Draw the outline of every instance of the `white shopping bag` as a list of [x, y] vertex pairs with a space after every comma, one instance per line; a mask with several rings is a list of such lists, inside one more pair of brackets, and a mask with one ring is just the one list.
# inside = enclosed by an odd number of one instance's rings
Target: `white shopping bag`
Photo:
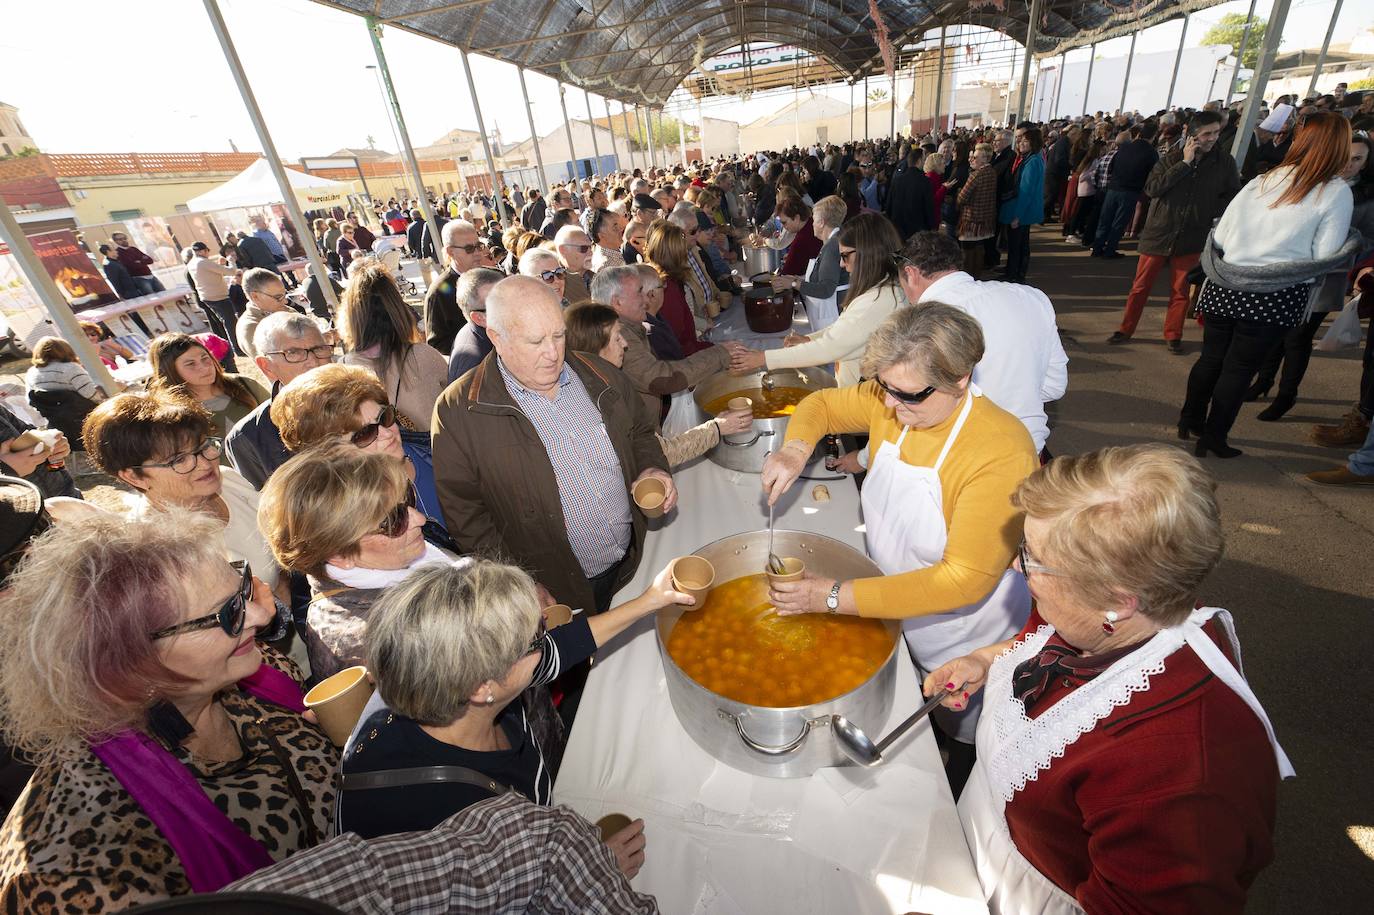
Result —
[[1361, 327], [1358, 311], [1359, 293], [1351, 298], [1337, 316], [1328, 330], [1314, 348], [1323, 351], [1335, 351], [1343, 347], [1358, 345], [1361, 339]]

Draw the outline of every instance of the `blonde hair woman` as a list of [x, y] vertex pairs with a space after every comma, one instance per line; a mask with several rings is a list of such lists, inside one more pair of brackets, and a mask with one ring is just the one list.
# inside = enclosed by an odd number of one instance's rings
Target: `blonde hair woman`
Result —
[[1229, 613], [1214, 607], [1197, 608], [1204, 581], [1221, 558], [1224, 538], [1214, 481], [1197, 460], [1172, 447], [1151, 443], [1055, 459], [1021, 483], [1012, 500], [1026, 516], [1016, 564], [1036, 599], [1036, 613], [1013, 639], [988, 645], [937, 667], [924, 679], [926, 695], [946, 694], [949, 708], [965, 707], [973, 694], [982, 697], [984, 724], [978, 730], [977, 763], [958, 807], [986, 896], [1001, 911], [1070, 912], [1110, 910], [1126, 898], [1151, 911], [1242, 912], [1250, 883], [1272, 859], [1277, 781], [1294, 773], [1259, 702], [1238, 669], [1240, 655]]

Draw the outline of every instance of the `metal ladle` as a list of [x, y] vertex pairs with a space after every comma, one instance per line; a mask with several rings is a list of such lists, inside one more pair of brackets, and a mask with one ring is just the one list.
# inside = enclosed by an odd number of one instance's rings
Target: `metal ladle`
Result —
[[773, 552], [774, 520], [774, 506], [770, 502], [769, 507], [768, 532], [768, 552], [767, 561], [768, 571], [777, 575], [786, 574], [787, 568], [781, 559]]
[[831, 726], [840, 749], [855, 764], [866, 767], [872, 767], [882, 763], [882, 753], [913, 726], [940, 705], [949, 692], [942, 689], [885, 737], [875, 746], [863, 730], [842, 715], [833, 715]]

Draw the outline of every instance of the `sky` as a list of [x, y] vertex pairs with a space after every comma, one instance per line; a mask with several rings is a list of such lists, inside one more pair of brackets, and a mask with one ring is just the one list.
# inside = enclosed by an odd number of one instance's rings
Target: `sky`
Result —
[[[0, 17], [0, 99], [20, 108], [21, 117], [42, 148], [50, 152], [150, 152], [260, 150], [260, 145], [199, 0], [45, 0], [37, 3], [5, 2]], [[223, 14], [278, 149], [285, 159], [327, 154], [343, 146], [364, 147], [370, 135], [378, 148], [397, 151], [390, 119], [375, 72], [365, 66], [375, 62], [364, 20], [305, 0], [219, 0]], [[413, 144], [426, 146], [454, 127], [477, 128], [458, 50], [397, 29], [385, 30], [383, 44]], [[530, 134], [514, 66], [480, 57], [470, 57], [487, 127], [509, 142]], [[1320, 46], [1335, 0], [1294, 0], [1284, 32], [1284, 50]], [[791, 92], [748, 100], [716, 100], [703, 105], [705, 115], [746, 123], [789, 104]], [[562, 125], [556, 81], [530, 72], [527, 79], [537, 132], [543, 135]], [[1363, 2], [1346, 2], [1333, 41], [1347, 40], [1374, 20], [1374, 12]], [[1187, 44], [1196, 46], [1206, 29], [1227, 12], [1245, 13], [1249, 3], [1239, 0], [1194, 14]], [[1176, 48], [1180, 24], [1174, 21], [1140, 33], [1137, 52]], [[571, 86], [566, 98], [570, 117], [586, 118], [584, 93]], [[1098, 45], [1100, 56], [1125, 55], [1129, 37]], [[847, 86], [813, 89], [848, 101]], [[593, 114], [604, 117], [604, 100], [592, 94]], [[1011, 67], [1004, 63], [987, 76], [1004, 79]], [[965, 69], [956, 75], [961, 82], [984, 74]], [[1257, 15], [1265, 15], [1273, 0], [1259, 0]], [[1010, 42], [1000, 57], [1010, 62]], [[695, 104], [684, 115], [696, 121]]]

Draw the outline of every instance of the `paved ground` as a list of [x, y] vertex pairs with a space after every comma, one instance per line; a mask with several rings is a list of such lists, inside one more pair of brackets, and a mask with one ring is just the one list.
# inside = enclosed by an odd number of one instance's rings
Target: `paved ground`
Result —
[[[1360, 368], [1358, 348], [1335, 355], [1315, 354], [1296, 407], [1280, 423], [1260, 423], [1253, 417], [1264, 404], [1246, 405], [1229, 441], [1246, 454], [1234, 460], [1205, 459], [1218, 480], [1227, 536], [1227, 554], [1202, 595], [1207, 603], [1228, 608], [1235, 616], [1244, 651], [1245, 669], [1299, 775], [1281, 787], [1275, 863], [1256, 882], [1248, 912], [1368, 912], [1374, 877], [1374, 785], [1369, 778], [1374, 751], [1369, 670], [1374, 651], [1374, 566], [1374, 491], [1316, 487], [1300, 478], [1305, 471], [1337, 465], [1347, 452], [1319, 447], [1306, 439], [1311, 423], [1335, 421], [1355, 400]], [[1202, 329], [1190, 321], [1185, 332], [1187, 355], [1171, 356], [1162, 344], [1163, 277], [1131, 344], [1116, 348], [1103, 342], [1117, 326], [1136, 260], [1102, 261], [1059, 241], [1059, 226], [1051, 225], [1035, 234], [1030, 279], [1053, 299], [1070, 361], [1069, 392], [1059, 404], [1050, 446], [1055, 453], [1079, 452], [1113, 444], [1176, 440], [1175, 426], [1188, 372], [1195, 359]]]

